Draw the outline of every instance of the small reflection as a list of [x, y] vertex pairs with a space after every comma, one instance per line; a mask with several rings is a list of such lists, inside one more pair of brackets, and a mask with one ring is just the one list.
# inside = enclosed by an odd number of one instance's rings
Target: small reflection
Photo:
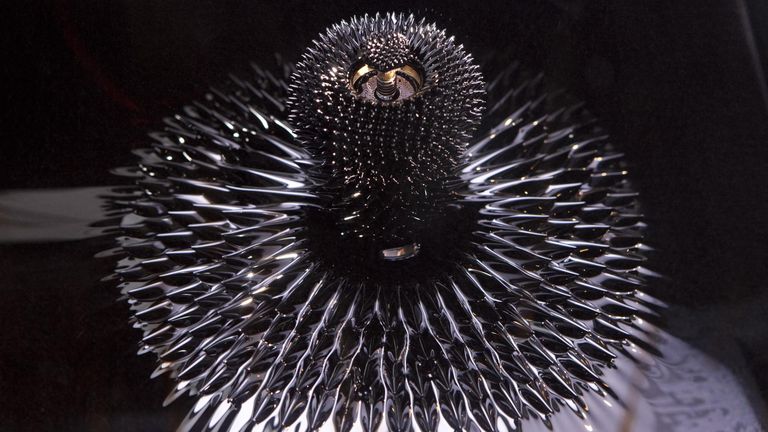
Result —
[[387, 249], [381, 250], [381, 257], [385, 260], [392, 261], [396, 261], [408, 259], [416, 256], [420, 249], [420, 245], [415, 243], [410, 244], [394, 248]]

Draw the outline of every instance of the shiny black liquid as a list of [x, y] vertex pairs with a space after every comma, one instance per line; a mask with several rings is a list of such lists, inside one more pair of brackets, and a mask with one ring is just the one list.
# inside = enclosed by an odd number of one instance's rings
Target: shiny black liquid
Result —
[[[693, 9], [681, 3], [657, 13], [644, 5], [587, 5], [560, 1], [541, 6], [487, 5], [435, 5], [450, 17], [485, 15], [491, 24], [470, 43], [477, 47], [498, 45], [499, 40], [515, 40], [526, 32], [535, 43], [519, 45], [527, 64], [539, 64], [585, 98], [621, 139], [654, 225], [654, 245], [661, 249], [660, 270], [676, 283], [664, 293], [681, 303], [698, 306], [674, 315], [684, 322], [672, 330], [688, 336], [731, 367], [759, 383], [762, 359], [759, 290], [764, 278], [760, 258], [759, 202], [762, 141], [761, 102], [738, 5], [729, 2]], [[251, 48], [259, 59], [276, 50], [288, 52], [289, 38], [281, 38], [283, 21], [263, 18], [280, 15], [267, 7], [257, 17], [244, 10], [215, 10], [164, 5], [169, 21], [146, 20], [147, 11], [130, 15], [118, 6], [63, 8], [70, 18], [62, 20], [52, 10], [20, 19], [20, 25], [37, 29], [19, 70], [26, 76], [38, 76], [35, 71], [53, 71], [30, 85], [14, 86], [16, 112], [24, 118], [4, 160], [5, 188], [110, 184], [112, 177], [99, 168], [130, 163], [128, 134], [142, 139], [131, 119], [155, 119], [191, 99], [189, 82], [214, 83]], [[91, 288], [111, 267], [104, 261], [91, 261], [90, 256], [108, 245], [93, 242], [19, 244], [19, 235], [2, 247], [2, 279], [8, 291], [0, 315], [12, 330], [3, 332], [3, 378], [4, 386], [2, 417], [12, 430], [124, 430], [173, 428], [187, 410], [182, 400], [163, 410], [157, 409], [165, 395], [164, 380], [143, 381], [153, 367], [150, 357], [134, 357], [136, 334], [125, 327], [128, 315], [124, 307], [114, 303], [114, 291]], [[107, 97], [63, 42], [62, 22], [73, 23], [86, 47], [96, 47], [96, 59], [148, 113], [137, 114]], [[318, 19], [334, 20], [349, 13], [345, 6], [330, 4], [320, 10], [284, 4], [306, 41], [319, 31]], [[657, 405], [664, 413], [664, 424], [682, 424], [702, 418], [704, 412], [724, 412], [711, 405], [693, 411], [685, 407], [707, 403], [697, 396], [660, 399]], [[203, 50], [192, 36], [178, 49], [168, 50], [156, 41], [179, 41], [174, 35], [231, 33], [233, 26], [243, 38], [211, 38], [211, 47]], [[699, 374], [674, 374], [683, 383], [701, 382], [719, 375], [710, 368]], [[129, 57], [146, 66], [125, 75], [120, 72]], [[472, 35], [476, 20], [457, 20], [463, 34]], [[57, 222], [72, 219], [51, 217], [34, 229], [61, 227]], [[4, 221], [1, 233], [30, 232]], [[121, 15], [131, 26], [110, 26], [111, 18]], [[759, 35], [760, 14], [746, 14]], [[39, 407], [46, 415], [25, 415], [29, 406]], [[58, 239], [67, 228], [57, 228], [48, 239]], [[29, 227], [29, 212], [15, 219]], [[133, 35], [134, 44], [126, 48], [124, 35]], [[23, 201], [33, 202], [38, 198], [22, 193]], [[547, 32], [553, 21], [566, 23]], [[262, 32], [248, 31], [260, 21]], [[510, 25], [519, 21], [541, 25]], [[67, 208], [79, 206], [73, 198]]]

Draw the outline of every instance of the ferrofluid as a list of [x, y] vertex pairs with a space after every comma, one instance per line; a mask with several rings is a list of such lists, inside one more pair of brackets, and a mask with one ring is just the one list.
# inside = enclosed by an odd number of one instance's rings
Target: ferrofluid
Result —
[[423, 430], [519, 430], [529, 420], [548, 424], [553, 414], [564, 410], [581, 419], [589, 415], [588, 394], [610, 397], [613, 392], [602, 376], [620, 358], [632, 357], [629, 346], [654, 351], [647, 338], [655, 301], [642, 292], [649, 272], [644, 269], [643, 221], [620, 152], [582, 104], [547, 86], [542, 77], [512, 66], [486, 83], [477, 64], [464, 48], [437, 26], [405, 14], [363, 16], [335, 24], [313, 41], [299, 62], [270, 71], [256, 66], [250, 79], [233, 79], [167, 120], [148, 148], [137, 151], [138, 166], [119, 171], [134, 180], [112, 204], [123, 212], [118, 241], [122, 255], [115, 273], [143, 335], [141, 350], [158, 356], [158, 372], [178, 382], [169, 401], [187, 393], [198, 400], [183, 427], [198, 430]]

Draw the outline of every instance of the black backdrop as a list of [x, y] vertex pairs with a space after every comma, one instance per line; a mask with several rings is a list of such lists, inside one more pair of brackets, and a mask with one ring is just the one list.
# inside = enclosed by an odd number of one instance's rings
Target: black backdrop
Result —
[[[354, 14], [390, 10], [415, 12], [449, 29], [483, 62], [487, 76], [515, 57], [532, 69], [539, 69], [583, 99], [603, 121], [628, 158], [645, 203], [653, 243], [659, 250], [654, 268], [670, 278], [658, 294], [683, 308], [681, 313], [715, 322], [672, 319], [681, 333], [713, 332], [731, 339], [750, 363], [739, 373], [768, 389], [768, 299], [768, 247], [767, 176], [768, 114], [764, 71], [768, 52], [768, 7], [758, 0], [625, 1], [593, 0], [379, 2], [213, 1], [61, 0], [30, 4], [16, 14], [6, 37], [10, 59], [1, 67], [5, 124], [0, 143], [0, 189], [70, 187], [115, 184], [107, 169], [132, 162], [129, 150], [146, 144], [145, 133], [176, 108], [200, 96], [208, 86], [224, 80], [228, 72], [246, 72], [249, 61], [269, 61], [276, 51], [296, 60], [303, 46], [327, 25]], [[134, 357], [137, 336], [127, 325], [127, 309], [114, 301], [117, 293], [95, 282], [109, 271], [109, 264], [90, 258], [103, 243], [0, 244], [0, 430], [169, 430], [186, 408], [183, 403], [159, 409], [168, 385], [161, 380], [147, 381], [153, 359]]]

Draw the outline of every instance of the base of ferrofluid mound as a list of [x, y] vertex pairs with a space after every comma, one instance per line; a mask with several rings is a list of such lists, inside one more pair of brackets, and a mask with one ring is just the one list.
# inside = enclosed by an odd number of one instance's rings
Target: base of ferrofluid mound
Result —
[[[654, 345], [663, 353], [663, 358], [658, 358], [633, 345], [627, 345], [627, 351], [634, 357], [619, 356], [613, 369], [604, 370], [604, 379], [616, 396], [602, 397], [593, 391], [585, 392], [584, 399], [590, 409], [586, 418], [581, 419], [566, 406], [560, 405], [560, 411], [551, 416], [551, 430], [539, 418], [530, 418], [522, 422], [522, 432], [579, 432], [731, 432], [762, 432], [757, 415], [752, 409], [742, 388], [732, 372], [711, 357], [685, 342], [647, 324], [646, 331], [653, 335]], [[214, 396], [200, 398], [181, 430], [195, 431], [214, 430], [227, 420], [229, 402], [218, 400]], [[242, 405], [227, 431], [239, 431], [248, 423], [255, 410], [253, 398]], [[289, 430], [300, 431], [308, 429], [306, 415], [302, 414]], [[499, 418], [498, 431], [515, 431], [512, 419]], [[249, 430], [255, 431], [270, 430], [269, 425], [276, 420], [271, 417]], [[335, 431], [333, 422], [330, 418], [319, 430], [325, 432]], [[453, 431], [447, 422], [441, 417], [439, 431]], [[359, 416], [351, 431], [363, 431]], [[386, 432], [386, 422], [382, 421], [378, 431]], [[412, 422], [415, 431], [419, 431], [416, 422]]]

